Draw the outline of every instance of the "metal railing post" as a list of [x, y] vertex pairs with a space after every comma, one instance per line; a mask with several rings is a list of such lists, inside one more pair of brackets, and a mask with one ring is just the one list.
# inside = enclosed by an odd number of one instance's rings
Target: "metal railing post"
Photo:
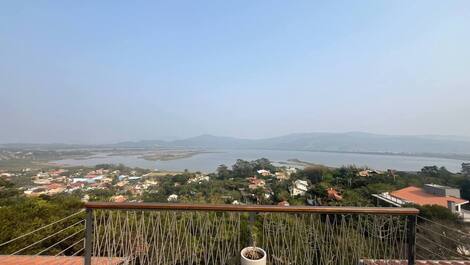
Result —
[[408, 265], [415, 265], [416, 245], [416, 228], [417, 216], [415, 215], [409, 215], [407, 218], [407, 233], [408, 243], [407, 247]]
[[88, 208], [86, 210], [86, 214], [85, 235], [85, 241], [84, 264], [87, 265], [91, 265], [92, 247], [92, 233], [93, 225], [92, 227], [93, 218], [93, 214], [92, 209]]

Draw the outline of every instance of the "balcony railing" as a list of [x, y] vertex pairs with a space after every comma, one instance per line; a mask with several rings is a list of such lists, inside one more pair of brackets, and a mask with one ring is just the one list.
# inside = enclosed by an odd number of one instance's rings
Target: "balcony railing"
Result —
[[224, 205], [161, 204], [147, 203], [102, 203], [94, 202], [86, 204], [85, 265], [91, 265], [92, 257], [113, 258], [122, 258], [128, 264], [239, 264], [240, 249], [254, 244], [267, 252], [268, 264], [359, 264], [361, 260], [380, 260], [384, 262], [395, 260], [407, 260], [409, 265], [415, 263], [416, 217], [419, 210], [408, 208], [318, 207], [298, 206]]

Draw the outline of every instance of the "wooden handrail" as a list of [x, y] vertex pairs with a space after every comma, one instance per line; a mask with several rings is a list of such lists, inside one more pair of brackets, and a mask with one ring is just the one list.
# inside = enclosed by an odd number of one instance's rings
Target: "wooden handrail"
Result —
[[124, 203], [102, 202], [89, 202], [85, 204], [85, 208], [90, 209], [129, 210], [167, 210], [190, 211], [206, 211], [229, 212], [273, 212], [296, 213], [343, 214], [370, 214], [393, 215], [417, 215], [420, 210], [413, 208], [376, 207], [343, 207], [321, 206], [289, 206], [263, 205], [239, 205], [217, 204], [201, 204], [167, 203]]

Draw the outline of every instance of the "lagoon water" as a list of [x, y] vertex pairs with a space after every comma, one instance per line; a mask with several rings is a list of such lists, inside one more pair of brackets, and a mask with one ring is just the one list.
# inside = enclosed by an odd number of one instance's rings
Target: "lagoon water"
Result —
[[317, 164], [336, 167], [346, 165], [366, 166], [380, 170], [393, 169], [405, 171], [418, 171], [424, 166], [428, 166], [433, 165], [446, 167], [449, 171], [456, 172], [460, 171], [462, 160], [438, 158], [383, 155], [344, 153], [336, 153], [301, 151], [252, 150], [214, 150], [210, 153], [202, 153], [191, 157], [167, 161], [149, 161], [134, 155], [108, 156], [107, 154], [100, 154], [89, 157], [85, 159], [70, 159], [54, 161], [56, 163], [76, 166], [80, 165], [89, 166], [93, 166], [97, 164], [110, 163], [116, 164], [121, 163], [127, 166], [161, 170], [180, 171], [187, 169], [191, 171], [214, 172], [219, 165], [224, 164], [230, 167], [237, 159], [252, 160], [264, 157], [276, 163], [285, 162], [290, 159], [296, 159]]

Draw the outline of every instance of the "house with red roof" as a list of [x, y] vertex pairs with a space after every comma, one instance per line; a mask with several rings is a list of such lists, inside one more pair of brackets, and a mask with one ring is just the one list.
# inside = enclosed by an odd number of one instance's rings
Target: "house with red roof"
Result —
[[331, 187], [327, 189], [327, 193], [328, 199], [333, 200], [340, 201], [344, 198], [339, 194], [339, 192], [333, 188], [331, 188]]
[[248, 178], [249, 186], [248, 184], [249, 189], [251, 189], [264, 188], [265, 184], [265, 181], [263, 179], [259, 179], [255, 176], [253, 176]]
[[398, 190], [390, 192], [386, 192], [379, 194], [374, 194], [373, 196], [389, 204], [400, 207], [400, 206], [410, 203], [423, 206], [426, 205], [438, 205], [447, 208], [458, 215], [463, 216], [464, 212], [461, 206], [470, 202], [469, 201], [461, 198], [459, 189], [433, 184], [425, 184], [422, 188], [420, 187], [411, 186]]

